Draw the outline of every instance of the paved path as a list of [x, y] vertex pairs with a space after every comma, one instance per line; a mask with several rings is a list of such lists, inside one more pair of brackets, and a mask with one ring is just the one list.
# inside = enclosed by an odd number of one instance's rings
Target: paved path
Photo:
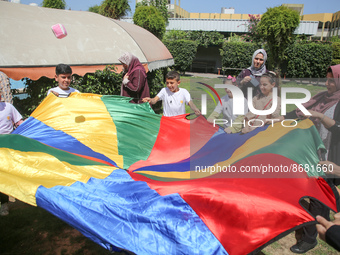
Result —
[[208, 73], [203, 73], [189, 72], [185, 72], [185, 75], [188, 76], [198, 77], [213, 78], [223, 78], [227, 76], [225, 76], [216, 74]]
[[[323, 80], [325, 79], [319, 79], [315, 78], [311, 79], [305, 78], [307, 79], [299, 78], [288, 78], [290, 79], [281, 80], [282, 83], [294, 82], [294, 80], [297, 84], [301, 83], [305, 85], [308, 84], [310, 84], [318, 86], [325, 86], [325, 82]], [[203, 73], [189, 72], [185, 72], [185, 75], [188, 76], [198, 77], [211, 78], [226, 78], [226, 76], [225, 75], [208, 73]]]

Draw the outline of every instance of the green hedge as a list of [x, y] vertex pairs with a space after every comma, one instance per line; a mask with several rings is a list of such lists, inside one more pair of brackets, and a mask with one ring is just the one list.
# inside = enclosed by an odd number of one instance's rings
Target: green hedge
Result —
[[[260, 47], [258, 45], [253, 43], [247, 42], [225, 42], [220, 50], [220, 52], [222, 59], [222, 67], [225, 68], [243, 68], [241, 69], [247, 68], [251, 65], [252, 57], [253, 53]], [[228, 70], [226, 74], [229, 75], [236, 75], [241, 72], [239, 71], [241, 70]]]
[[287, 49], [286, 54], [287, 57], [285, 65], [286, 67], [283, 71], [287, 77], [294, 78], [322, 78], [326, 76], [326, 72], [327, 68], [331, 65], [333, 52], [332, 48], [330, 44], [322, 44], [313, 42], [311, 43], [296, 43], [292, 45]]
[[[327, 43], [307, 42], [295, 43], [288, 48], [285, 53], [287, 57], [282, 67], [282, 75], [291, 78], [321, 78], [325, 77], [328, 66], [338, 64], [340, 63], [340, 43], [336, 42], [331, 44]], [[220, 50], [220, 52], [222, 59], [222, 64], [223, 68], [246, 68], [250, 66], [253, 52], [260, 47], [256, 44], [248, 42], [239, 42], [225, 42]], [[241, 71], [237, 70], [227, 70], [226, 75], [236, 75]], [[270, 56], [270, 51], [266, 53]], [[267, 69], [269, 66], [267, 60]]]
[[187, 32], [186, 32], [188, 39], [197, 42], [198, 46], [201, 46], [206, 48], [210, 46], [221, 46], [224, 40], [224, 35], [216, 31], [189, 31]]
[[332, 44], [333, 56], [332, 65], [335, 65], [340, 64], [340, 42], [333, 42]]
[[174, 66], [175, 70], [182, 72], [184, 72], [188, 70], [192, 63], [196, 55], [197, 49], [197, 43], [190, 40], [180, 39], [178, 40], [164, 40], [163, 42], [173, 56], [175, 64]]
[[[115, 72], [115, 66], [108, 66], [102, 71], [98, 70], [94, 73], [88, 73], [83, 76], [73, 75], [74, 79], [70, 86], [77, 89], [83, 93], [91, 93], [105, 95], [120, 95], [122, 80], [122, 74]], [[14, 105], [24, 117], [28, 117], [42, 101], [46, 96], [48, 89], [58, 86], [57, 82], [53, 79], [50, 79], [42, 76], [39, 80], [35, 81], [26, 78], [25, 80], [28, 97], [24, 99], [14, 98]], [[151, 97], [155, 97], [164, 85], [163, 73], [164, 69], [159, 69], [152, 72], [148, 72], [147, 76]]]
[[340, 64], [340, 59], [333, 59], [331, 65], [336, 65]]

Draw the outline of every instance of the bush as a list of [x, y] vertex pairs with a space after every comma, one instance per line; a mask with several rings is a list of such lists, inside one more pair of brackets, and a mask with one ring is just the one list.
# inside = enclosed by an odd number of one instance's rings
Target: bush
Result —
[[166, 41], [172, 41], [176, 40], [185, 39], [190, 40], [188, 33], [188, 32], [180, 30], [170, 30], [166, 32], [163, 38], [163, 42]]
[[328, 41], [333, 42], [340, 42], [340, 37], [336, 36], [332, 36], [332, 37], [328, 39]]
[[[152, 98], [156, 96], [164, 86], [165, 82], [165, 76], [168, 69], [166, 66], [165, 68], [161, 68], [147, 73], [147, 77], [148, 83], [150, 90], [150, 97]], [[158, 101], [156, 104], [152, 105], [152, 107], [155, 112], [156, 113], [161, 114], [163, 110], [162, 109], [162, 101]]]
[[216, 31], [188, 31], [187, 34], [188, 38], [193, 41], [195, 41], [198, 45], [206, 48], [209, 46], [221, 46], [224, 40], [224, 35]]
[[[83, 93], [90, 93], [104, 95], [120, 95], [122, 80], [122, 75], [115, 72], [115, 66], [108, 66], [103, 70], [98, 70], [94, 73], [88, 73], [83, 76], [73, 75], [74, 79], [70, 86], [77, 89]], [[39, 80], [35, 81], [26, 78], [25, 80], [28, 97], [24, 99], [14, 98], [14, 105], [25, 118], [29, 116], [43, 100], [46, 96], [48, 89], [58, 86], [57, 82], [53, 79], [50, 79], [46, 77], [41, 77]], [[164, 82], [163, 73], [163, 68], [152, 72], [148, 72], [147, 75], [148, 82], [150, 89], [150, 93], [152, 97], [156, 96], [157, 94], [163, 86]]]
[[340, 64], [340, 59], [333, 59], [331, 65], [336, 65]]
[[103, 95], [120, 95], [120, 90], [122, 82], [122, 75], [115, 72], [115, 66], [106, 66], [104, 70], [98, 70], [94, 73], [87, 73], [82, 77], [74, 74], [75, 80], [71, 86], [77, 89], [83, 93], [91, 93]]
[[[251, 65], [252, 57], [253, 53], [258, 49], [258, 45], [253, 43], [236, 41], [234, 42], [225, 42], [220, 50], [220, 52], [222, 59], [222, 67], [225, 68], [241, 68], [243, 69], [248, 67]], [[229, 71], [228, 70], [228, 75], [236, 75], [240, 73], [240, 71], [238, 70], [231, 71], [233, 70]]]
[[178, 40], [164, 40], [163, 44], [164, 43], [174, 58], [174, 62], [175, 62], [174, 68], [178, 71], [183, 72], [187, 71], [191, 65], [195, 57], [197, 50], [197, 43], [190, 40], [180, 39]]
[[25, 118], [29, 117], [29, 116], [37, 107], [43, 100], [46, 96], [48, 90], [53, 87], [57, 86], [55, 79], [50, 79], [46, 77], [42, 77], [36, 81], [26, 78], [22, 80], [26, 83], [25, 88], [28, 97], [24, 99], [20, 99], [16, 97], [13, 98], [13, 104], [22, 115]]
[[333, 54], [331, 55], [333, 56], [332, 65], [335, 65], [340, 63], [340, 42], [333, 42], [332, 45]]
[[289, 47], [286, 51], [287, 58], [285, 71], [286, 77], [297, 78], [322, 78], [326, 76], [326, 71], [331, 63], [332, 59], [332, 47], [328, 44], [322, 44], [313, 42], [311, 43], [296, 43]]

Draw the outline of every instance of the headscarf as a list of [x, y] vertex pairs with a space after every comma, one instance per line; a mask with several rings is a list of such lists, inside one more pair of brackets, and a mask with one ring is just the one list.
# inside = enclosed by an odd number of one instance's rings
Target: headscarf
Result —
[[[267, 59], [267, 54], [265, 50], [263, 49], [259, 49], [255, 51], [252, 58], [252, 62], [250, 67], [248, 68], [254, 76], [262, 76], [265, 72], [266, 74], [266, 68], [265, 64]], [[263, 56], [264, 63], [261, 65], [259, 69], [256, 69], [254, 65], [254, 60], [257, 54], [261, 53]]]
[[12, 104], [13, 102], [11, 89], [10, 82], [8, 76], [4, 73], [0, 71], [0, 89], [1, 101], [3, 101]]
[[[340, 99], [340, 64], [332, 66], [329, 67], [327, 72], [332, 72], [335, 82], [337, 91], [330, 95], [329, 96], [328, 91], [326, 91], [319, 93], [311, 98], [307, 103], [303, 104], [303, 106], [308, 110], [312, 110], [317, 112], [324, 113], [330, 108], [337, 103]], [[298, 109], [297, 108], [297, 112], [296, 112], [298, 116], [303, 116], [302, 112]]]
[[145, 69], [137, 57], [133, 55], [129, 52], [125, 52], [118, 60], [123, 63], [127, 65], [128, 67], [127, 74], [129, 75], [135, 71], [137, 70], [141, 70], [143, 71], [142, 73], [145, 78], [146, 76], [146, 74]]
[[337, 91], [340, 90], [340, 64], [332, 66], [331, 67], [330, 65], [329, 70], [330, 68], [333, 74], [334, 79], [336, 84]]

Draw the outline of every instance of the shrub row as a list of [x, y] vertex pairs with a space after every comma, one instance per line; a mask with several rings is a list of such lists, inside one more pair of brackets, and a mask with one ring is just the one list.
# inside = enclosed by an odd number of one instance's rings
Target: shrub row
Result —
[[188, 70], [194, 59], [197, 51], [197, 43], [194, 41], [183, 39], [179, 39], [177, 40], [164, 40], [163, 42], [166, 46], [174, 58], [175, 65], [173, 67], [176, 71], [184, 72]]
[[[102, 71], [98, 70], [94, 73], [88, 73], [83, 76], [74, 75], [74, 80], [71, 84], [71, 87], [75, 88], [84, 93], [91, 93], [105, 95], [120, 95], [122, 80], [122, 74], [114, 72], [115, 68], [114, 66], [108, 66]], [[24, 99], [14, 98], [14, 105], [24, 117], [28, 117], [42, 101], [46, 96], [48, 89], [58, 86], [58, 85], [54, 79], [50, 79], [46, 77], [42, 77], [36, 81], [25, 78], [26, 90], [28, 97]], [[151, 97], [156, 96], [164, 84], [163, 73], [163, 68], [147, 73], [148, 85], [149, 83]]]
[[340, 64], [340, 42], [333, 42], [332, 44], [333, 56], [332, 65], [335, 65]]
[[287, 58], [285, 62], [286, 62], [286, 70], [284, 70], [286, 77], [299, 78], [322, 78], [326, 76], [326, 72], [327, 68], [331, 65], [332, 59], [332, 48], [330, 44], [322, 44], [313, 42], [311, 43], [305, 43], [299, 44], [297, 43], [293, 45], [286, 50], [286, 54]]
[[[222, 59], [222, 67], [225, 68], [246, 68], [250, 66], [251, 64], [252, 56], [254, 52], [258, 49], [258, 45], [253, 43], [247, 42], [225, 42], [220, 50], [220, 52]], [[241, 72], [238, 70], [228, 70], [227, 74], [234, 75], [236, 75]]]
[[[311, 43], [296, 43], [292, 45], [286, 50], [285, 54], [287, 57], [282, 67], [281, 74], [293, 78], [314, 78], [325, 77], [327, 68], [329, 66], [340, 62], [340, 45], [334, 45], [337, 43], [329, 44], [322, 44], [313, 42]], [[232, 68], [246, 68], [250, 66], [253, 52], [260, 47], [256, 46], [258, 45], [247, 42], [225, 42], [220, 51], [222, 58], [222, 66]], [[333, 57], [334, 61], [332, 62]]]

